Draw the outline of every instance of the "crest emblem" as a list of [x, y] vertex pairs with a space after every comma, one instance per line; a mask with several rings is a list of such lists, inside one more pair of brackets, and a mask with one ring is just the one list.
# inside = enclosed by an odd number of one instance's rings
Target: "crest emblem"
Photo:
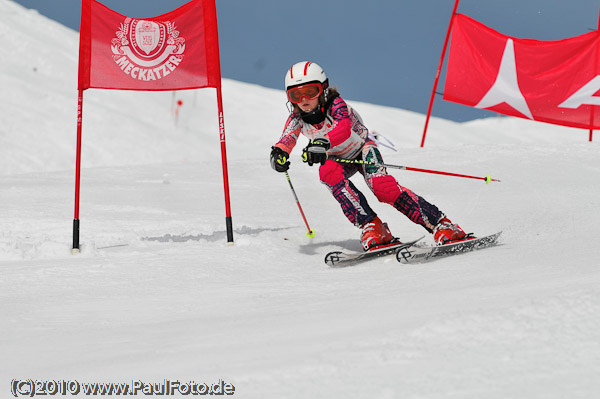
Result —
[[116, 37], [111, 40], [111, 47], [114, 61], [126, 74], [137, 80], [147, 81], [161, 79], [174, 72], [184, 56], [185, 48], [185, 39], [180, 37], [175, 25], [169, 21], [164, 22], [151, 20], [143, 20], [126, 18], [116, 32]]
[[160, 52], [161, 48], [164, 46], [166, 33], [166, 28], [164, 24], [160, 24], [152, 21], [134, 20], [131, 25], [130, 34], [130, 41], [133, 45], [134, 52], [143, 57], [151, 57], [154, 52]]

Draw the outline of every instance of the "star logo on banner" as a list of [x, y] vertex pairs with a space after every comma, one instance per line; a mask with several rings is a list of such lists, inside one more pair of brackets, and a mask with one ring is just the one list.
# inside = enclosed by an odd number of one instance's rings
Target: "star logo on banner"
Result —
[[600, 89], [600, 75], [597, 75], [575, 93], [569, 97], [569, 98], [559, 105], [559, 107], [566, 108], [576, 109], [582, 105], [600, 105], [600, 98], [595, 95]]
[[513, 40], [509, 38], [506, 43], [498, 74], [494, 83], [489, 90], [475, 107], [484, 109], [492, 107], [503, 103], [507, 104], [528, 118], [533, 119], [531, 112], [518, 84], [517, 73]]

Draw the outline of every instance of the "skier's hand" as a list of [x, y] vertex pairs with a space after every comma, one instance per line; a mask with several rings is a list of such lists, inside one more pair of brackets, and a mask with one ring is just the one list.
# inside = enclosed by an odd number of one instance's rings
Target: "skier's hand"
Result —
[[326, 162], [327, 158], [327, 151], [330, 147], [330, 141], [324, 138], [316, 138], [305, 147], [303, 151], [302, 158], [303, 162], [307, 162], [311, 166], [314, 164], [319, 163], [322, 165]]
[[278, 147], [273, 146], [270, 156], [270, 162], [271, 166], [275, 171], [280, 172], [286, 172], [289, 168], [290, 164], [289, 159], [289, 154], [285, 151]]

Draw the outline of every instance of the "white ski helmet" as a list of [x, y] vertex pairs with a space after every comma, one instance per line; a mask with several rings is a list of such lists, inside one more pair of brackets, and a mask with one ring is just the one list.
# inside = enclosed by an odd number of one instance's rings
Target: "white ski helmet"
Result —
[[293, 87], [313, 82], [318, 82], [322, 83], [324, 89], [328, 87], [328, 80], [324, 71], [319, 65], [313, 62], [305, 61], [294, 64], [287, 72], [285, 78], [285, 87], [286, 91]]

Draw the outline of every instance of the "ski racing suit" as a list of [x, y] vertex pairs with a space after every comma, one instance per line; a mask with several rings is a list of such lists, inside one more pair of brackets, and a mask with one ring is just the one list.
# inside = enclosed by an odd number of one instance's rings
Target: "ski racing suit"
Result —
[[367, 163], [342, 163], [329, 159], [319, 169], [320, 180], [328, 188], [340, 205], [344, 214], [351, 223], [358, 227], [373, 220], [377, 215], [370, 207], [365, 197], [348, 178], [358, 172], [363, 176], [368, 186], [379, 201], [391, 205], [410, 219], [430, 232], [444, 215], [438, 208], [410, 190], [400, 185], [393, 176], [388, 175], [377, 145], [368, 135], [368, 131], [358, 113], [346, 104], [340, 96], [334, 98], [326, 112], [325, 121], [315, 125], [303, 121], [299, 113], [293, 113], [287, 118], [282, 136], [275, 145], [290, 154], [297, 142], [301, 133], [312, 141], [316, 138], [327, 138], [331, 146], [327, 153], [328, 157], [334, 157], [346, 160], [361, 160]]

